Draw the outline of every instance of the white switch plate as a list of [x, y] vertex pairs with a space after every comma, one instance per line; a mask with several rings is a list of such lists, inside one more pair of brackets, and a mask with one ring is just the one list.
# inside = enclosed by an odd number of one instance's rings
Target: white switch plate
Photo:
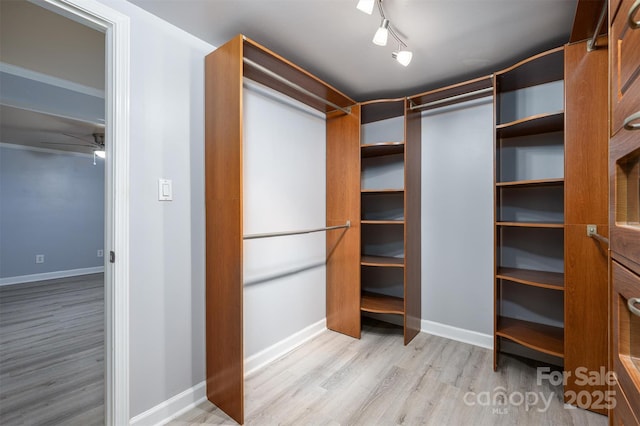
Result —
[[172, 181], [169, 179], [164, 179], [160, 178], [158, 181], [158, 201], [172, 201]]
[[45, 262], [45, 255], [43, 254], [39, 254], [35, 256], [35, 263], [37, 264], [41, 264]]
[[104, 253], [102, 249], [98, 250], [97, 251], [97, 257], [101, 258], [102, 256], [103, 258]]

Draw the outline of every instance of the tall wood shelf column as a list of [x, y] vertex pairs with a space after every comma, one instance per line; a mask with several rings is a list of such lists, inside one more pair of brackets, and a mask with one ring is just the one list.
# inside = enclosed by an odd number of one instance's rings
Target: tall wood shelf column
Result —
[[564, 356], [564, 314], [563, 303], [565, 287], [564, 266], [564, 81], [564, 48], [558, 48], [530, 58], [495, 75], [495, 142], [495, 216], [496, 238], [494, 369], [498, 364], [498, 355], [504, 340], [524, 347], [524, 355], [530, 350], [551, 356], [560, 365]]
[[[340, 305], [349, 299], [349, 291], [354, 295], [351, 309], [359, 314], [359, 291], [356, 284], [350, 283], [359, 271], [358, 245], [359, 241], [359, 193], [359, 171], [351, 172], [360, 155], [358, 144], [360, 119], [358, 106], [353, 100], [301, 68], [242, 35], [238, 35], [205, 57], [205, 190], [206, 214], [206, 397], [240, 424], [244, 423], [243, 285], [243, 164], [242, 160], [243, 138], [243, 78], [251, 79], [326, 114], [327, 152], [327, 226], [342, 225], [348, 220], [355, 222], [351, 228], [341, 233], [327, 233], [327, 253], [331, 255], [327, 265], [327, 318], [339, 327], [347, 328], [344, 313], [349, 311], [349, 305]], [[348, 259], [350, 255], [354, 260], [351, 265]]]
[[409, 343], [420, 330], [421, 307], [420, 238], [420, 149], [421, 137], [420, 114], [409, 110], [407, 100], [399, 99], [372, 101], [361, 104], [361, 191], [361, 256], [360, 311], [372, 314], [398, 315], [402, 317], [405, 344]]

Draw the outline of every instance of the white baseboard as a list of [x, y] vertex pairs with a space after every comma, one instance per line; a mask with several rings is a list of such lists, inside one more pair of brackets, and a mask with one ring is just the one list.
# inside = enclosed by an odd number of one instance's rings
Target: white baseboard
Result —
[[[201, 403], [206, 399], [206, 382], [204, 381], [169, 399], [130, 419], [130, 426], [157, 426], [165, 424]], [[281, 356], [314, 337], [326, 329], [326, 318], [315, 323], [252, 356], [245, 359], [245, 377]]]
[[493, 349], [493, 336], [444, 324], [426, 320], [421, 320], [421, 332], [447, 338], [453, 340], [489, 349]]
[[70, 277], [104, 272], [104, 266], [97, 266], [99, 267], [94, 267], [51, 272], [19, 276], [0, 278], [0, 286], [32, 282]]
[[278, 342], [271, 346], [245, 359], [244, 363], [245, 377], [253, 373], [262, 367], [316, 336], [326, 329], [326, 318], [323, 319]]
[[206, 380], [196, 385], [136, 416], [130, 419], [130, 426], [156, 426], [163, 425], [195, 407], [206, 399]]

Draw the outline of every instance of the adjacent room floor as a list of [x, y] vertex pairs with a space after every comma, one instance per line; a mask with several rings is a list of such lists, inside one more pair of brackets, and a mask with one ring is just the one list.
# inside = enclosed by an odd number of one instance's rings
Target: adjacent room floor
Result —
[[33, 425], [56, 424], [89, 426], [87, 425], [104, 425], [104, 278], [102, 273], [82, 276], [0, 287], [0, 425]]
[[[561, 389], [544, 382], [536, 386], [536, 367], [514, 357], [501, 356], [501, 367], [496, 374], [492, 369], [492, 351], [434, 336], [421, 333], [407, 346], [403, 346], [401, 329], [374, 322], [365, 324], [361, 341], [328, 330], [248, 377], [245, 383], [245, 425], [484, 425], [608, 425], [606, 416], [578, 409], [566, 408], [563, 403]], [[170, 425], [236, 424], [235, 422], [207, 401], [172, 421]], [[523, 400], [531, 401], [529, 408]]]

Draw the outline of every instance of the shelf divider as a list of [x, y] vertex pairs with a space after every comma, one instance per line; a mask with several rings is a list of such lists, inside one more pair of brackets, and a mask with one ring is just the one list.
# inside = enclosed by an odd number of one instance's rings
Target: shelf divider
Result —
[[498, 267], [496, 278], [510, 281], [521, 284], [563, 291], [564, 289], [564, 274], [562, 273], [543, 271], [504, 267]]
[[563, 328], [505, 317], [499, 317], [496, 334], [501, 337], [506, 338], [529, 348], [557, 357], [564, 358], [564, 332]]
[[376, 313], [397, 314], [404, 315], [404, 300], [401, 298], [369, 292], [363, 292], [361, 299], [361, 311]]
[[361, 265], [364, 266], [392, 267], [404, 267], [404, 258], [390, 257], [382, 256], [362, 255], [361, 260]]

